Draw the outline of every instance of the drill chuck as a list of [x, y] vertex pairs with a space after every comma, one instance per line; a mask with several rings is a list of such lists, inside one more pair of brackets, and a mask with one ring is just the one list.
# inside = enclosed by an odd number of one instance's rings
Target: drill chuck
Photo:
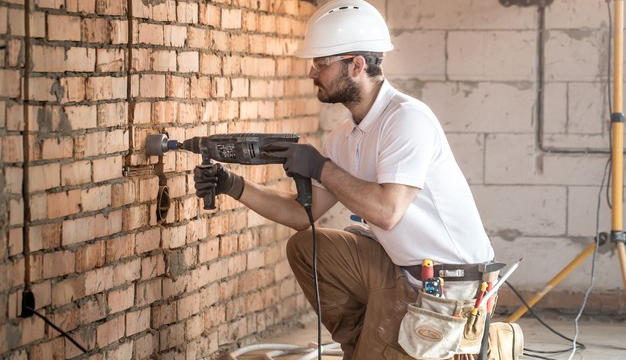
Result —
[[175, 140], [169, 140], [167, 134], [151, 134], [147, 136], [145, 150], [146, 148], [146, 154], [150, 156], [163, 156], [167, 151], [172, 150], [177, 150], [181, 148], [182, 144]]

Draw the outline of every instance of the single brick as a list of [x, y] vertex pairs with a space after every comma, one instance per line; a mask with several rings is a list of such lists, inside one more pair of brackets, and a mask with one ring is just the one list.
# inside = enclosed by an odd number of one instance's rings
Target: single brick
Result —
[[125, 342], [118, 346], [108, 350], [105, 353], [105, 359], [128, 359], [133, 358], [133, 350], [134, 346], [132, 341], [128, 342]]
[[137, 284], [136, 299], [136, 306], [141, 307], [162, 299], [162, 278], [158, 278], [150, 281], [143, 282]]
[[113, 286], [119, 286], [124, 284], [130, 282], [140, 279], [141, 275], [141, 263], [140, 259], [134, 259], [134, 260], [116, 265], [113, 272]]
[[191, 92], [190, 96], [193, 98], [202, 99], [206, 99], [210, 98], [211, 88], [211, 78], [207, 76], [197, 77], [191, 77], [191, 84], [190, 86]]
[[152, 97], [161, 98], [165, 97], [165, 76], [156, 74], [145, 74], [140, 77], [140, 91], [139, 93], [141, 97]]
[[160, 231], [157, 227], [143, 232], [137, 233], [135, 239], [135, 253], [140, 254], [154, 250], [159, 248], [161, 237]]
[[63, 72], [65, 69], [65, 48], [58, 46], [33, 45], [31, 51], [31, 57], [33, 66], [32, 70], [35, 72]]
[[45, 139], [41, 145], [41, 158], [45, 160], [55, 159], [59, 159], [72, 157], [73, 153], [73, 139], [70, 137], [59, 137], [53, 138]]
[[60, 84], [63, 91], [63, 96], [61, 100], [62, 103], [71, 102], [79, 102], [85, 100], [85, 78], [81, 77], [64, 77], [60, 79]]
[[151, 312], [149, 308], [146, 308], [138, 311], [130, 312], [126, 313], [126, 336], [131, 336], [138, 333], [142, 332], [150, 328]]
[[56, 163], [49, 164], [30, 167], [29, 172], [29, 182], [28, 186], [30, 192], [32, 192], [54, 188], [60, 186], [60, 164]]
[[187, 31], [187, 46], [191, 48], [196, 48], [202, 50], [206, 50], [209, 46], [209, 34], [208, 30], [203, 28], [189, 27]]
[[103, 266], [105, 262], [105, 244], [103, 241], [99, 241], [93, 244], [89, 244], [81, 247], [76, 250], [76, 272], [83, 272], [91, 270], [97, 267]]
[[124, 288], [109, 292], [107, 296], [107, 302], [109, 309], [109, 314], [114, 314], [132, 307], [134, 303], [135, 296], [134, 292], [135, 286], [132, 284]]
[[10, 35], [17, 36], [25, 36], [24, 10], [22, 9], [8, 8], [8, 31]]
[[65, 305], [73, 301], [81, 298], [85, 296], [85, 290], [84, 288], [85, 280], [83, 276], [77, 276], [79, 277], [70, 278], [62, 280], [56, 283], [52, 284], [52, 306], [59, 307]]
[[74, 252], [70, 251], [56, 251], [58, 252], [47, 253], [43, 255], [43, 275], [44, 279], [47, 279], [64, 275], [71, 273], [75, 271], [75, 256]]
[[94, 226], [95, 222], [95, 217], [91, 216], [70, 220], [64, 220], [62, 227], [62, 244], [65, 246], [86, 241], [95, 238], [95, 230]]
[[1, 8], [0, 6], [0, 35], [3, 35], [7, 33], [8, 27], [8, 9], [6, 6], [2, 6]]
[[215, 28], [220, 27], [221, 21], [221, 10], [219, 7], [209, 4], [201, 3], [199, 9], [199, 19], [200, 23], [210, 26]]
[[186, 230], [186, 226], [178, 226], [176, 227], [170, 227], [162, 229], [161, 237], [163, 241], [163, 248], [176, 248], [185, 245]]
[[[156, 71], [161, 71], [176, 72], [176, 52], [172, 50], [152, 50], [149, 56], [150, 69]], [[145, 53], [146, 57], [148, 57], [148, 53]], [[147, 59], [144, 61], [148, 61]]]
[[8, 231], [7, 235], [8, 245], [8, 252], [9, 256], [13, 256], [18, 254], [23, 251], [23, 230], [20, 228], [16, 228]]
[[198, 5], [199, 4], [195, 3], [182, 2], [177, 4], [177, 19], [179, 23], [198, 23]]
[[199, 56], [198, 52], [192, 51], [182, 52], [178, 53], [177, 61], [178, 65], [178, 71], [184, 73], [188, 72], [197, 73], [199, 70]]
[[97, 104], [97, 126], [102, 128], [125, 125], [127, 121], [128, 113], [128, 102], [118, 102], [114, 103]]
[[81, 26], [80, 17], [76, 16], [58, 15], [48, 14], [47, 19], [47, 33], [49, 41], [81, 41]]
[[123, 209], [123, 220], [122, 227], [124, 231], [136, 229], [146, 225], [149, 219], [148, 210], [149, 209], [147, 205], [141, 205], [139, 206], [131, 206], [133, 207]]
[[[155, 335], [150, 334], [152, 333], [147, 333], [147, 334], [134, 340], [135, 350], [135, 357], [138, 359], [144, 359], [149, 357], [157, 351], [158, 351], [157, 340], [155, 339]], [[128, 335], [129, 329], [127, 324], [127, 333]]]
[[36, 226], [32, 227], [29, 233], [29, 245], [31, 251], [45, 250], [57, 247], [61, 245], [61, 223], [54, 223], [52, 224], [48, 224]]
[[128, 43], [128, 20], [111, 20], [110, 25], [110, 33], [109, 35], [111, 39], [111, 44], [124, 44]]
[[177, 301], [177, 320], [185, 319], [197, 314], [200, 312], [200, 294], [199, 292], [185, 297]]
[[216, 55], [212, 54], [208, 54], [200, 53], [200, 74], [219, 75], [221, 74], [222, 65], [222, 61], [220, 57]]
[[37, 299], [36, 304], [36, 309], [43, 308], [51, 304], [52, 299], [51, 282], [49, 281], [46, 281], [35, 284], [33, 284], [32, 287], [33, 294], [35, 295], [35, 299]]
[[0, 69], [0, 96], [5, 97], [9, 97], [16, 98], [20, 96], [20, 79], [19, 70]]
[[81, 211], [81, 190], [71, 190], [71, 191], [48, 194], [47, 202], [48, 210], [48, 218], [51, 219], [77, 213]]
[[135, 234], [129, 234], [123, 236], [111, 239], [106, 242], [106, 262], [112, 262], [132, 256], [134, 254], [135, 242]]
[[75, 106], [65, 106], [63, 110], [66, 116], [66, 121], [64, 126], [68, 128], [64, 130], [90, 129], [97, 127], [97, 109], [95, 105], [79, 105]]
[[85, 280], [84, 278], [85, 295], [90, 295], [98, 293], [105, 291], [114, 287], [113, 282], [113, 269], [110, 265], [109, 267], [99, 268], [84, 273]]
[[126, 97], [127, 81], [126, 77], [118, 77], [107, 76], [103, 77], [88, 77], [86, 83], [86, 96], [87, 100], [94, 101], [102, 100], [125, 99]]
[[163, 45], [168, 46], [181, 47], [185, 45], [185, 41], [187, 37], [187, 26], [164, 25], [163, 30], [163, 34], [164, 40]]
[[92, 164], [93, 172], [93, 182], [99, 182], [114, 179], [122, 177], [122, 172], [123, 156], [112, 156], [105, 158], [101, 159], [93, 160]]
[[2, 158], [3, 162], [12, 163], [23, 162], [23, 137], [17, 135], [15, 136], [4, 136], [2, 139]]
[[110, 31], [108, 21], [107, 19], [99, 18], [83, 18], [81, 22], [81, 33], [82, 41], [88, 43], [99, 43], [99, 44], [111, 42], [112, 36], [119, 36], [119, 34], [115, 32]]
[[141, 259], [141, 280], [147, 280], [165, 274], [165, 265], [164, 256], [161, 254]]
[[156, 45], [164, 45], [164, 34], [163, 25], [154, 24], [140, 23], [138, 27], [139, 35], [139, 43], [145, 44]]
[[117, 341], [123, 337], [125, 333], [125, 317], [126, 316], [122, 315], [110, 320], [109, 320], [103, 324], [97, 326], [96, 333], [97, 338], [96, 342], [99, 347], [103, 347]]
[[38, 8], [48, 8], [57, 9], [61, 9], [65, 6], [64, 0], [36, 0], [35, 3]]
[[114, 207], [119, 207], [130, 204], [135, 202], [137, 190], [136, 183], [132, 181], [125, 181], [124, 183], [112, 184], [111, 198], [112, 196], [111, 205]]
[[35, 11], [37, 12], [31, 12], [30, 17], [30, 36], [34, 38], [45, 38], [46, 34], [46, 12]]
[[8, 166], [5, 165], [4, 171], [5, 175], [5, 180], [6, 182], [4, 190], [6, 193], [15, 194], [21, 194], [22, 190], [23, 175], [23, 171], [21, 168]]
[[95, 10], [97, 14], [110, 15], [125, 15], [127, 8], [127, 1], [121, 0], [96, 0]]
[[159, 333], [160, 338], [159, 343], [161, 351], [180, 345], [184, 344], [184, 323], [179, 323], [161, 330]]
[[102, 186], [86, 189], [81, 190], [81, 202], [83, 211], [92, 211], [101, 210], [111, 205], [111, 184]]
[[119, 72], [125, 70], [126, 61], [125, 60], [126, 50], [122, 49], [97, 49], [97, 53], [96, 72]]
[[[172, 75], [166, 75], [166, 97], [184, 98], [188, 98], [190, 95], [190, 82], [189, 78], [180, 76]], [[190, 78], [193, 80], [195, 77]]]
[[237, 29], [241, 28], [242, 22], [242, 13], [241, 9], [222, 9], [221, 16], [221, 27], [224, 29]]
[[154, 306], [152, 309], [152, 327], [157, 329], [165, 325], [170, 324], [176, 321], [176, 302], [171, 302], [171, 303], [158, 306]]
[[91, 182], [91, 176], [92, 170], [90, 161], [78, 161], [62, 165], [60, 169], [61, 177], [61, 186], [81, 185]]

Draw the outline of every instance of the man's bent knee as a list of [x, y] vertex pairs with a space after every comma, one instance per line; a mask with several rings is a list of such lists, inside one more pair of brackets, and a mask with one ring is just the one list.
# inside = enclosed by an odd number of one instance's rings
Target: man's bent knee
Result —
[[302, 254], [303, 251], [305, 251], [307, 244], [310, 248], [312, 245], [312, 232], [310, 228], [309, 229], [298, 232], [291, 236], [287, 243], [286, 250], [287, 257], [290, 262], [299, 257], [299, 254]]

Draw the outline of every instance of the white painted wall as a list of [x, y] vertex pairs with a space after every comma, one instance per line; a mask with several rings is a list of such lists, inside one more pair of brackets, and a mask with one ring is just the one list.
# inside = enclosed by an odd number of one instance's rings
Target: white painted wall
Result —
[[[540, 66], [538, 40], [540, 16], [537, 7], [504, 7], [496, 0], [371, 0], [387, 20], [396, 49], [387, 56], [384, 62], [385, 75], [397, 88], [425, 102], [435, 111], [447, 133], [456, 158], [470, 183], [484, 222], [500, 260], [511, 262], [523, 256], [523, 264], [511, 280], [525, 290], [539, 289], [590, 244], [595, 232], [597, 197], [607, 155], [548, 153], [539, 148], [537, 138], [538, 75], [542, 70], [546, 81], [543, 96], [543, 145], [547, 147], [608, 149], [608, 124], [609, 114], [607, 88], [608, 44], [608, 12], [604, 0], [555, 0], [545, 11], [545, 28], [543, 46], [543, 70]], [[613, 243], [599, 249], [595, 288], [598, 293], [622, 288], [618, 259]], [[590, 258], [558, 287], [562, 290], [583, 291], [588, 286], [591, 264]], [[342, 105], [324, 105], [321, 115], [321, 129], [326, 132], [348, 115]], [[349, 223], [349, 211], [339, 206], [320, 222], [325, 226], [342, 227]], [[610, 214], [603, 191], [600, 218], [600, 231], [610, 231]]]

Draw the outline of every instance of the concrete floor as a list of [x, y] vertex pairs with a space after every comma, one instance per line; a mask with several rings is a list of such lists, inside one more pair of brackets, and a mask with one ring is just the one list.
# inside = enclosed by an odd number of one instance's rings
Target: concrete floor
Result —
[[[626, 360], [626, 321], [603, 321], [591, 319], [582, 319], [579, 324], [579, 341], [588, 347], [584, 350], [577, 352], [572, 359], [578, 360]], [[555, 335], [537, 321], [530, 318], [524, 318], [519, 321], [524, 333], [525, 341], [525, 347], [537, 350], [558, 350], [570, 347], [571, 343]], [[305, 324], [304, 328], [292, 330], [285, 334], [268, 339], [264, 343], [276, 343], [300, 345], [304, 346], [317, 338], [316, 322]], [[575, 331], [573, 318], [553, 317], [548, 317], [545, 321], [556, 330], [568, 337], [572, 337]], [[239, 357], [240, 360], [258, 360], [265, 359], [262, 352], [254, 352]], [[556, 355], [545, 355], [554, 359], [568, 359], [569, 353]], [[324, 329], [322, 341], [327, 342], [331, 341], [329, 334]], [[303, 355], [276, 357], [274, 359], [297, 359]], [[342, 358], [333, 356], [323, 356], [323, 360], [336, 360]], [[534, 359], [527, 356], [523, 356], [519, 359]], [[503, 321], [497, 318], [493, 321]]]

